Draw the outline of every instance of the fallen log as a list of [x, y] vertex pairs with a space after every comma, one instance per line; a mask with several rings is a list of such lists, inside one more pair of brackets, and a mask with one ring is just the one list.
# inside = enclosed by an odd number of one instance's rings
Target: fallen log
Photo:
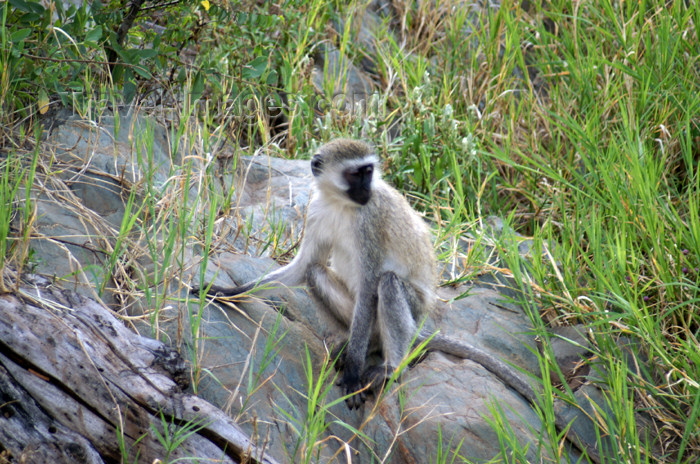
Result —
[[264, 444], [258, 446], [222, 411], [194, 395], [182, 393], [189, 377], [184, 362], [177, 352], [158, 341], [142, 337], [129, 330], [107, 309], [95, 301], [52, 285], [45, 279], [32, 275], [15, 293], [0, 294], [0, 457], [19, 462], [153, 462], [192, 458], [217, 462], [275, 463], [274, 459], [264, 454]]

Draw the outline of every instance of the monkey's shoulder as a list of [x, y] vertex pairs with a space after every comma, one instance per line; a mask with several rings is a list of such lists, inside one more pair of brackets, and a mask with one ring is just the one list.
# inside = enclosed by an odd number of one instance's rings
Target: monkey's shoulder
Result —
[[430, 236], [429, 228], [423, 219], [410, 205], [404, 196], [394, 188], [383, 182], [378, 187], [372, 200], [373, 208], [363, 209], [363, 214], [366, 214], [365, 220], [373, 222], [374, 228], [392, 240], [400, 239], [425, 242]]
[[392, 271], [403, 277], [408, 277], [410, 281], [423, 280], [432, 285], [435, 265], [435, 257], [430, 230], [427, 224], [419, 214], [413, 209], [403, 195], [387, 184], [380, 184], [376, 190], [372, 201], [375, 207], [367, 210], [371, 217], [365, 217], [363, 221], [370, 224], [360, 226], [361, 230], [373, 236], [368, 242], [378, 244], [383, 253], [383, 271]]

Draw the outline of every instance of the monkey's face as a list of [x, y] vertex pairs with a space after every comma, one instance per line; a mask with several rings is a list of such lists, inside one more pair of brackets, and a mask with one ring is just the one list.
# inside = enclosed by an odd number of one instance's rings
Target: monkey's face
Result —
[[376, 171], [377, 158], [372, 151], [369, 145], [359, 141], [346, 139], [337, 139], [321, 147], [319, 151], [311, 160], [311, 170], [321, 193], [327, 200], [348, 203], [357, 206], [365, 205], [370, 201], [372, 193], [372, 185]]
[[370, 163], [371, 164], [365, 164], [358, 167], [349, 168], [344, 170], [343, 176], [348, 185], [347, 193], [351, 200], [361, 205], [364, 205], [368, 203], [371, 197], [371, 187], [374, 169], [374, 164]]

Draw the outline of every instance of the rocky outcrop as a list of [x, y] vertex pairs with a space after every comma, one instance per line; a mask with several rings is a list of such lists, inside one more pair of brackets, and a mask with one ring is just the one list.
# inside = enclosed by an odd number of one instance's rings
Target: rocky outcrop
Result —
[[[142, 334], [168, 341], [187, 359], [192, 392], [224, 410], [256, 447], [282, 462], [294, 462], [310, 456], [320, 462], [346, 462], [348, 454], [356, 462], [426, 462], [448, 452], [476, 461], [489, 460], [503, 451], [496, 428], [528, 448], [527, 460], [575, 461], [580, 452], [567, 444], [544, 446], [541, 431], [548, 428], [531, 404], [479, 364], [433, 352], [403, 373], [402, 379], [381, 398], [370, 400], [362, 409], [349, 412], [333, 384], [334, 371], [329, 367], [328, 346], [338, 331], [331, 321], [321, 320], [304, 288], [266, 288], [229, 302], [207, 301], [188, 294], [188, 285], [199, 281], [201, 252], [196, 241], [182, 243], [180, 267], [172, 272], [182, 279], [156, 283], [163, 296], [157, 303], [138, 292], [127, 294], [105, 284], [102, 297]], [[53, 131], [46, 144], [61, 174], [50, 185], [42, 175], [35, 192], [41, 219], [31, 246], [42, 250], [40, 272], [58, 277], [57, 285], [99, 299], [99, 281], [88, 278], [89, 270], [111, 265], [107, 255], [96, 252], [101, 244], [115, 247], [128, 199], [148, 174], [167, 196], [166, 178], [178, 175], [179, 166], [166, 155], [168, 145], [154, 137], [151, 161], [133, 160], [133, 146], [122, 144], [109, 123], [96, 127], [71, 117]], [[310, 180], [307, 161], [292, 161], [259, 156], [240, 159], [235, 174], [224, 181], [235, 187], [232, 213], [216, 221], [217, 250], [202, 270], [203, 280], [225, 285], [251, 280], [280, 265], [268, 257], [259, 257], [254, 244], [271, 229], [293, 247], [303, 229], [304, 209], [309, 198]], [[540, 367], [530, 319], [510, 298], [507, 280], [496, 272], [461, 286], [438, 289], [442, 302], [427, 327], [470, 342], [521, 370], [541, 391]], [[593, 454], [597, 436], [591, 422], [575, 407], [567, 407], [560, 402], [558, 407]], [[120, 258], [139, 276], [139, 267], [155, 266], [142, 255], [130, 257], [147, 244], [138, 242], [144, 237], [134, 234]], [[555, 336], [557, 343], [568, 347], [573, 337], [580, 352], [568, 351], [561, 364], [574, 365], [586, 351], [586, 338], [577, 334]], [[583, 409], [592, 410], [591, 397], [605, 404], [596, 387], [579, 378], [576, 399]], [[119, 126], [139, 128], [151, 121], [125, 118]], [[126, 338], [124, 328], [110, 336]], [[492, 222], [491, 233], [498, 233], [498, 220]], [[187, 194], [188, 201], [200, 201], [196, 195]]]

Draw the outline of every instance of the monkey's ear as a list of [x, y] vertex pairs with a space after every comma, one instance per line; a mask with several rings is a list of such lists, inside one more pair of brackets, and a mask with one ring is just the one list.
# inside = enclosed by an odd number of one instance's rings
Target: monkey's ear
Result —
[[323, 163], [323, 159], [319, 154], [315, 154], [311, 161], [311, 166], [312, 174], [315, 176], [319, 176], [322, 171]]

